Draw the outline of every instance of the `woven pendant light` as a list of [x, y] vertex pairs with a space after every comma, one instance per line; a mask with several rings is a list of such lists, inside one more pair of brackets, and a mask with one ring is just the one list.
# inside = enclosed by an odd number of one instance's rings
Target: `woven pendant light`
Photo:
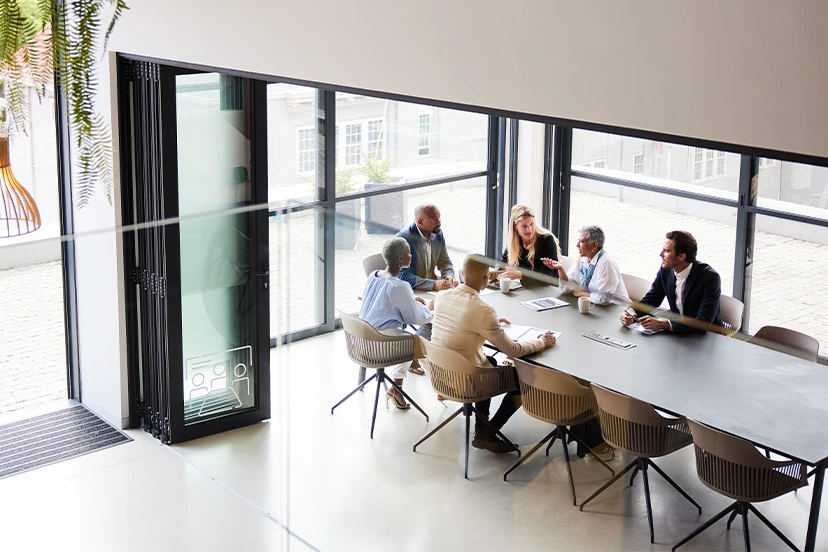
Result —
[[37, 206], [32, 196], [16, 178], [11, 169], [9, 143], [9, 137], [0, 137], [0, 238], [20, 236], [37, 230], [41, 225], [41, 217]]

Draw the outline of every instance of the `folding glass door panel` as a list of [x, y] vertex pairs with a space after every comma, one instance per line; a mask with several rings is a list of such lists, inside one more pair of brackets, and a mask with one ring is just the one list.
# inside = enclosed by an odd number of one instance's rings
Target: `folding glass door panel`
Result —
[[257, 139], [265, 140], [266, 130], [255, 122], [255, 103], [264, 99], [264, 86], [247, 79], [216, 73], [188, 73], [162, 70], [162, 89], [174, 90], [174, 105], [164, 110], [164, 137], [175, 137], [175, 156], [170, 148], [165, 158], [176, 164], [176, 189], [169, 201], [176, 204], [179, 223], [169, 227], [178, 237], [168, 241], [167, 263], [178, 270], [179, 282], [176, 325], [181, 337], [173, 351], [180, 356], [180, 368], [171, 379], [172, 429], [186, 439], [269, 417], [269, 336], [267, 286], [268, 242], [266, 169], [255, 164], [266, 162], [256, 157]]
[[128, 337], [133, 423], [153, 432], [163, 441], [178, 442], [252, 423], [270, 417], [269, 332], [266, 89], [262, 82], [216, 73], [196, 72], [150, 63], [120, 59], [122, 181], [124, 224], [138, 223], [140, 230], [124, 234], [124, 261], [127, 269]]

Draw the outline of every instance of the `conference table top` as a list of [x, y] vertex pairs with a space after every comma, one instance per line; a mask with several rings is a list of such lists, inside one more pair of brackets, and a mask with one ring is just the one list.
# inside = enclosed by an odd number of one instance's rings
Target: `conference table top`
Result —
[[[828, 457], [828, 367], [720, 334], [676, 335], [667, 332], [645, 335], [622, 326], [619, 320], [624, 305], [594, 305], [588, 314], [580, 314], [575, 296], [561, 293], [557, 286], [524, 286], [505, 295], [497, 291], [480, 297], [513, 323], [562, 332], [554, 347], [526, 357], [529, 361], [559, 370], [649, 403], [666, 412], [690, 418], [790, 457], [814, 465]], [[568, 302], [569, 306], [537, 312], [520, 302], [554, 295]], [[634, 348], [623, 350], [582, 337], [586, 332], [594, 332], [635, 344]]]

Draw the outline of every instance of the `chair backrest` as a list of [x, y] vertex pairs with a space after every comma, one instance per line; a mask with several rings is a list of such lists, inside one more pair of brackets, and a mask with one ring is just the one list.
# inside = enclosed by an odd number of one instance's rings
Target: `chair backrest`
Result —
[[627, 290], [629, 296], [632, 301], [637, 302], [643, 298], [649, 290], [651, 286], [651, 283], [644, 279], [633, 275], [621, 273], [622, 279]]
[[574, 265], [577, 261], [577, 257], [573, 256], [568, 256], [562, 255], [559, 262], [561, 263], [565, 271], [568, 271], [570, 267]]
[[349, 357], [359, 365], [369, 368], [381, 368], [413, 360], [415, 355], [414, 350], [414, 335], [386, 335], [379, 332], [368, 323], [351, 314], [338, 310], [346, 337], [346, 341]]
[[646, 403], [593, 384], [592, 388], [597, 401], [602, 432], [606, 441], [615, 447], [641, 457], [653, 457], [662, 456], [690, 444], [692, 440], [685, 418], [664, 418], [650, 405]]
[[762, 326], [749, 341], [756, 344], [784, 352], [814, 362], [818, 362], [819, 344], [818, 340], [806, 334], [793, 330], [776, 326]]
[[698, 477], [705, 485], [736, 500], [752, 502], [770, 499], [807, 484], [805, 465], [796, 461], [780, 461], [768, 459], [758, 451], [754, 445], [738, 437], [727, 434], [692, 420], [686, 420], [693, 436]]
[[513, 359], [518, 376], [524, 410], [530, 415], [545, 422], [560, 425], [574, 425], [584, 422], [597, 416], [597, 403], [594, 395], [589, 387], [580, 384], [574, 377], [556, 370], [527, 363], [519, 359]]
[[381, 270], [386, 268], [386, 264], [383, 258], [382, 254], [378, 253], [379, 254], [374, 254], [367, 257], [363, 260], [363, 265], [366, 277], [368, 276], [375, 270]]
[[744, 309], [744, 304], [740, 301], [732, 297], [724, 295], [720, 295], [720, 303], [723, 322], [728, 325], [732, 331], [737, 332], [740, 330], [742, 323], [742, 317]]
[[465, 403], [477, 402], [516, 389], [512, 367], [475, 366], [456, 351], [442, 347], [422, 338], [417, 337], [430, 367], [430, 375], [432, 386], [437, 393], [448, 399]]

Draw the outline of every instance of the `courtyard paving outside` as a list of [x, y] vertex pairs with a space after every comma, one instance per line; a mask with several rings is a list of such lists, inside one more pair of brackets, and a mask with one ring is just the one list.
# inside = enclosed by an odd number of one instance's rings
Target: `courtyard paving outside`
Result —
[[63, 291], [60, 261], [46, 263], [0, 271], [0, 378], [0, 415], [67, 398], [67, 383], [63, 305]]
[[[27, 407], [66, 398], [66, 374], [61, 270], [59, 261], [0, 271], [0, 387], [0, 415]], [[735, 231], [733, 225], [580, 191], [572, 191], [570, 242], [579, 226], [599, 223], [607, 234], [606, 248], [618, 261], [623, 271], [651, 280], [659, 265], [658, 255], [667, 230], [686, 229], [695, 235], [699, 243], [699, 259], [712, 265], [722, 276], [724, 294], [732, 293]], [[828, 246], [757, 231], [750, 330], [769, 324], [781, 325], [813, 335], [825, 346], [828, 342], [828, 324], [823, 313], [828, 312], [828, 279], [810, 278], [805, 286], [795, 278], [802, 274], [820, 275], [828, 271]], [[303, 211], [283, 217], [272, 217], [270, 225], [271, 255], [271, 335], [312, 326], [317, 322], [316, 288], [321, 285], [322, 259], [317, 255], [314, 239], [319, 221], [314, 211]], [[485, 182], [472, 181], [407, 192], [406, 203], [407, 220], [412, 220], [414, 206], [431, 200], [440, 206], [449, 252], [457, 268], [466, 254], [482, 252], [484, 242]], [[363, 226], [356, 248], [336, 251], [336, 306], [347, 311], [356, 310], [365, 278], [361, 260], [380, 251], [389, 234], [368, 234]]]

